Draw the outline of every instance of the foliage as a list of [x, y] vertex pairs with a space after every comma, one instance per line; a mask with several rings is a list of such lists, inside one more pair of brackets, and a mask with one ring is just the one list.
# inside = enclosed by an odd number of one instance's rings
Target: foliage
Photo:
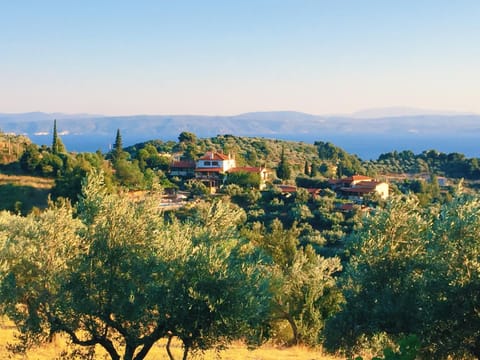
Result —
[[416, 335], [410, 335], [401, 339], [399, 342], [399, 349], [395, 350], [391, 348], [386, 348], [384, 351], [384, 358], [374, 358], [371, 360], [413, 360], [417, 359], [418, 353], [420, 347], [420, 343]]
[[478, 158], [467, 158], [462, 154], [453, 152], [448, 154], [432, 150], [425, 151], [419, 154], [415, 154], [411, 151], [405, 150], [400, 152], [396, 151], [380, 155], [377, 161], [373, 162], [374, 166], [384, 172], [405, 173], [415, 173], [442, 174], [450, 178], [478, 179], [480, 175], [480, 167]]
[[233, 184], [248, 188], [259, 188], [260, 184], [260, 175], [256, 173], [246, 172], [238, 171], [240, 172], [234, 172], [227, 175], [225, 183], [226, 185]]
[[430, 223], [424, 216], [414, 198], [395, 198], [390, 202], [385, 210], [381, 210], [374, 216], [366, 219], [362, 228], [351, 236], [349, 244], [351, 255], [343, 276], [343, 289], [346, 301], [342, 311], [333, 317], [327, 326], [327, 347], [341, 348], [352, 349], [360, 335], [372, 335], [383, 330], [390, 335], [397, 335], [412, 333], [421, 321], [422, 315], [419, 311], [421, 292], [421, 282], [426, 252], [426, 233]]
[[195, 180], [190, 180], [186, 185], [186, 189], [191, 192], [189, 193], [193, 196], [201, 196], [208, 195], [210, 192], [209, 188], [203, 183], [201, 181]]
[[318, 156], [316, 148], [314, 145], [300, 142], [286, 141], [256, 137], [242, 137], [227, 134], [229, 135], [218, 135], [215, 137], [203, 139], [197, 139], [196, 146], [197, 152], [203, 153], [207, 151], [218, 151], [235, 156], [237, 166], [244, 166], [248, 165], [257, 167], [262, 166], [271, 169], [276, 168], [281, 159], [282, 148], [286, 149], [284, 154], [288, 154], [288, 161], [293, 177], [303, 172], [305, 162], [314, 163], [318, 163]]
[[478, 289], [480, 288], [480, 244], [477, 237], [480, 232], [480, 199], [476, 196], [465, 196], [458, 196], [452, 201], [444, 205], [435, 220], [431, 228], [428, 266], [425, 276], [425, 306], [427, 314], [420, 334], [428, 346], [427, 351], [436, 358], [445, 358], [450, 355], [456, 357], [480, 357], [480, 340], [479, 336], [480, 322]]
[[71, 203], [76, 203], [81, 193], [81, 189], [83, 180], [91, 171], [103, 171], [106, 185], [111, 187], [112, 183], [112, 177], [111, 168], [107, 166], [101, 153], [97, 152], [98, 153], [82, 153], [74, 155], [70, 155], [65, 158], [63, 169], [56, 178], [54, 187], [51, 194], [53, 199], [57, 199], [61, 197], [69, 199]]
[[296, 185], [299, 187], [308, 188], [312, 188], [325, 189], [329, 187], [328, 180], [324, 178], [313, 178], [301, 176], [298, 176], [295, 180]]
[[325, 319], [338, 310], [342, 298], [335, 282], [334, 274], [341, 270], [339, 258], [332, 258], [326, 259], [316, 254], [311, 246], [299, 247], [299, 237], [301, 230], [294, 225], [291, 229], [284, 229], [280, 221], [276, 220], [268, 230], [263, 229], [258, 223], [249, 236], [255, 244], [267, 252], [273, 258], [269, 270], [274, 276], [273, 289], [273, 320], [286, 320], [291, 327], [293, 338], [291, 342], [296, 344], [301, 343], [314, 346], [320, 343], [322, 331]]
[[137, 162], [131, 162], [124, 159], [120, 159], [115, 162], [113, 166], [115, 171], [115, 178], [121, 185], [130, 189], [139, 189], [144, 187], [144, 174], [140, 169]]
[[226, 344], [233, 339], [243, 337], [253, 340], [260, 340], [259, 335], [268, 311], [268, 282], [262, 270], [260, 254], [243, 243], [236, 232], [233, 219], [222, 204], [215, 204], [208, 212], [216, 220], [221, 213], [222, 223], [194, 222], [182, 223], [176, 220], [165, 221], [159, 215], [155, 201], [147, 200], [141, 203], [133, 203], [125, 197], [107, 193], [102, 177], [92, 174], [85, 186], [74, 217], [74, 209], [65, 201], [52, 206], [44, 212], [23, 217], [6, 213], [0, 213], [0, 250], [1, 254], [0, 289], [1, 310], [13, 320], [23, 335], [24, 345], [28, 347], [47, 341], [54, 333], [66, 333], [74, 344], [88, 347], [98, 344], [106, 350], [112, 359], [143, 359], [156, 341], [163, 337], [179, 336], [184, 345], [184, 359], [190, 350], [203, 349]]
[[48, 148], [44, 147], [39, 148], [36, 144], [31, 144], [26, 147], [19, 161], [22, 169], [27, 173], [33, 175], [38, 175], [50, 177], [55, 176], [63, 169], [63, 159], [66, 154], [53, 154]]
[[366, 171], [362, 164], [360, 159], [354, 155], [350, 155], [345, 151], [328, 142], [316, 141], [314, 144], [317, 148], [320, 160], [327, 161], [331, 164], [336, 165], [336, 175], [339, 177], [346, 176], [350, 176], [356, 174], [364, 174]]
[[17, 162], [21, 156], [24, 150], [32, 142], [26, 136], [20, 135], [2, 133], [0, 130], [0, 164], [4, 166], [1, 167], [5, 168], [5, 165]]
[[327, 323], [327, 347], [351, 351], [361, 336], [384, 332], [397, 339], [410, 334], [417, 334], [422, 344], [421, 352], [430, 358], [477, 358], [480, 354], [480, 348], [478, 340], [479, 316], [476, 310], [480, 306], [477, 294], [479, 286], [480, 270], [478, 259], [480, 248], [477, 239], [480, 228], [480, 200], [474, 196], [457, 195], [454, 200], [445, 204], [441, 208], [433, 207], [425, 210], [421, 209], [412, 197], [393, 199], [384, 211], [380, 211], [366, 222], [363, 228], [351, 237], [351, 257], [343, 278], [346, 302], [341, 311]]
[[132, 158], [136, 158], [135, 154], [142, 149], [146, 149], [149, 154], [154, 153], [153, 149], [155, 149], [156, 153], [163, 155], [173, 152], [175, 147], [178, 144], [174, 141], [164, 141], [158, 139], [154, 140], [150, 140], [142, 143], [138, 143], [134, 145], [130, 146], [124, 148], [124, 151], [128, 152]]
[[194, 133], [183, 131], [185, 132], [180, 133], [179, 137], [178, 138], [179, 142], [191, 143], [195, 143], [197, 139], [196, 135]]

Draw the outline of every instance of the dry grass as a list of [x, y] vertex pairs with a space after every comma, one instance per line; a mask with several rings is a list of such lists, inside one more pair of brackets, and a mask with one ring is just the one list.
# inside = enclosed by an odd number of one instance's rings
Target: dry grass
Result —
[[[303, 360], [338, 360], [341, 358], [325, 355], [319, 350], [314, 350], [301, 346], [282, 348], [266, 345], [260, 348], [251, 351], [244, 345], [240, 343], [233, 343], [230, 348], [219, 353], [212, 351], [208, 351], [202, 354], [194, 354], [188, 358], [194, 359], [211, 360], [290, 360], [294, 359]], [[18, 356], [14, 356], [6, 350], [6, 345], [14, 343], [15, 339], [14, 335], [15, 331], [13, 327], [9, 322], [0, 320], [0, 359], [7, 359], [40, 360], [56, 360], [66, 347], [66, 343], [64, 339], [60, 337], [56, 338], [50, 343], [30, 351], [26, 355]], [[151, 351], [146, 359], [149, 360], [169, 360], [165, 350], [165, 341], [160, 341]], [[176, 358], [181, 358], [182, 350], [180, 342], [172, 343], [172, 351]], [[108, 360], [109, 358], [102, 349], [96, 349], [97, 354], [96, 359], [101, 360]]]
[[16, 213], [21, 212], [23, 215], [29, 213], [34, 207], [42, 209], [47, 207], [47, 200], [52, 188], [54, 185], [54, 180], [40, 177], [13, 175], [0, 174], [0, 210], [8, 210]]
[[10, 175], [0, 174], [0, 185], [11, 184], [18, 186], [23, 186], [30, 187], [38, 189], [51, 189], [54, 185], [54, 180], [46, 178], [30, 176]]

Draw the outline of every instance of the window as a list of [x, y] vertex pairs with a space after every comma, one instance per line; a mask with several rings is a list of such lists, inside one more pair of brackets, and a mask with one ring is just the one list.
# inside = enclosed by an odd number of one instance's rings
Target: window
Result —
[[213, 161], [212, 164], [212, 166], [218, 166], [219, 165], [218, 161]]
[[210, 166], [211, 164], [211, 162], [209, 161], [204, 161], [204, 165], [206, 166]]

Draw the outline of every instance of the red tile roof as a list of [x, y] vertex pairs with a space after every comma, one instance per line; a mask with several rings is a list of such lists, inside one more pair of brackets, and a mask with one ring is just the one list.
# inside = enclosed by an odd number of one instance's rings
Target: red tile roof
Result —
[[376, 187], [376, 186], [380, 184], [380, 182], [374, 181], [361, 181], [354, 185], [354, 188], [372, 188], [372, 189]]
[[194, 161], [174, 161], [171, 165], [172, 168], [195, 168], [196, 165]]
[[374, 180], [370, 177], [361, 175], [354, 175], [349, 177], [337, 179], [329, 179], [329, 183], [332, 184], [349, 184], [355, 181], [372, 181]]
[[204, 156], [199, 159], [200, 160], [229, 160], [230, 158], [229, 156], [221, 153], [214, 152], [208, 151], [210, 152], [206, 152]]
[[374, 180], [370, 177], [361, 175], [353, 175], [353, 176], [346, 178], [350, 181], [369, 180]]

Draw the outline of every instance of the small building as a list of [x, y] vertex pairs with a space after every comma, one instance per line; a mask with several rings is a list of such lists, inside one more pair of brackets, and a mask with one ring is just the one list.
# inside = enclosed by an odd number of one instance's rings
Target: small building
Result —
[[195, 174], [195, 169], [196, 165], [194, 161], [184, 160], [176, 160], [171, 163], [170, 168], [170, 175], [174, 176], [187, 177], [193, 177]]
[[376, 194], [383, 200], [387, 199], [389, 195], [389, 185], [385, 182], [377, 181], [370, 177], [361, 175], [352, 175], [354, 176], [338, 179], [333, 179], [329, 180], [329, 184], [331, 185], [332, 189], [352, 200], [359, 202], [361, 202], [366, 195]]
[[334, 190], [346, 187], [351, 187], [359, 183], [360, 182], [369, 181], [373, 181], [374, 179], [370, 177], [362, 175], [353, 175], [353, 176], [337, 179], [331, 179], [330, 178], [329, 183], [333, 190]]
[[389, 192], [389, 187], [387, 183], [374, 181], [362, 181], [350, 187], [344, 187], [340, 189], [341, 192], [347, 195], [350, 199], [355, 200], [361, 200], [364, 196], [373, 194], [377, 194], [380, 198], [384, 200], [388, 198]]

